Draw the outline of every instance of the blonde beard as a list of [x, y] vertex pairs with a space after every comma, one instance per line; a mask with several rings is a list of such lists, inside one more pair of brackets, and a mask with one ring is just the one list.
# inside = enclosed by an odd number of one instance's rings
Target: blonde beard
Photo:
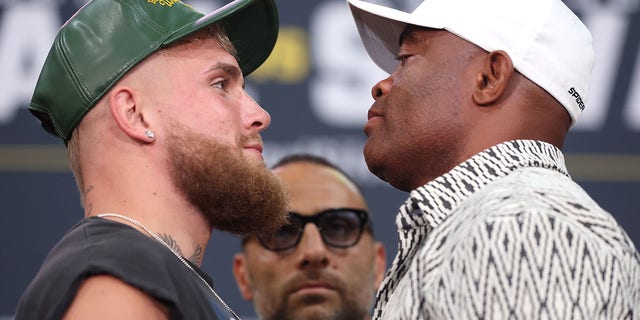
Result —
[[223, 144], [216, 140], [196, 133], [186, 127], [175, 124], [168, 142], [169, 159], [172, 179], [177, 188], [182, 191], [184, 195], [204, 216], [215, 229], [241, 235], [271, 232], [286, 222], [286, 198], [283, 187], [278, 178], [262, 164], [253, 163], [242, 154], [242, 148], [236, 148]]

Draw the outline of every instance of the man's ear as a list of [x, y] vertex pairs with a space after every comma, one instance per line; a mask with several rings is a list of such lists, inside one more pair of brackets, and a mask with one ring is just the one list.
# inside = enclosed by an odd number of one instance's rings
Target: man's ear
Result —
[[514, 72], [514, 68], [511, 59], [507, 53], [501, 50], [491, 52], [485, 56], [481, 70], [476, 77], [475, 89], [473, 93], [473, 99], [476, 104], [482, 106], [487, 106], [493, 104], [499, 100], [506, 90], [510, 80]]
[[146, 132], [150, 129], [148, 123], [146, 122], [141, 109], [136, 103], [134, 92], [129, 87], [117, 87], [109, 92], [109, 106], [111, 114], [121, 131], [132, 139], [146, 143], [152, 143], [154, 139], [153, 135]]
[[384, 246], [381, 242], [377, 242], [374, 244], [375, 252], [375, 285], [377, 290], [379, 288], [383, 280], [386, 270], [386, 251]]
[[241, 253], [234, 254], [233, 265], [233, 274], [235, 278], [238, 288], [244, 299], [249, 301], [253, 299], [251, 287], [252, 287], [250, 278], [247, 271], [247, 264], [245, 256]]

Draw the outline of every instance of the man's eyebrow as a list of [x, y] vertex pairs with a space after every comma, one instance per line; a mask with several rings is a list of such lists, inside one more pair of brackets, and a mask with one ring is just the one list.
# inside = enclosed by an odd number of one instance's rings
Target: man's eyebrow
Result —
[[245, 86], [244, 78], [242, 76], [242, 71], [236, 66], [235, 65], [223, 62], [217, 62], [217, 63], [213, 65], [208, 69], [204, 72], [207, 73], [217, 70], [221, 70], [229, 75], [234, 78], [240, 79], [243, 89]]
[[410, 42], [414, 39], [414, 33], [416, 30], [416, 28], [412, 26], [407, 26], [405, 28], [400, 35], [398, 45], [401, 46], [405, 41]]

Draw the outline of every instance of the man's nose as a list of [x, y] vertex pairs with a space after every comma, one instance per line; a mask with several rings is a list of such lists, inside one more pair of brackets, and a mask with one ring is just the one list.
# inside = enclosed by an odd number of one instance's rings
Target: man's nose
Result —
[[320, 231], [315, 224], [309, 223], [304, 228], [302, 237], [296, 249], [298, 252], [300, 258], [298, 263], [300, 268], [320, 268], [328, 266], [329, 262], [328, 250], [322, 238]]
[[391, 76], [388, 77], [378, 82], [372, 87], [371, 92], [372, 97], [376, 100], [382, 97], [388, 93], [392, 85], [392, 81]]
[[250, 96], [245, 92], [245, 100], [243, 103], [243, 110], [245, 110], [245, 124], [248, 129], [255, 130], [258, 132], [261, 132], [269, 126], [271, 122], [271, 118], [269, 113], [264, 109]]

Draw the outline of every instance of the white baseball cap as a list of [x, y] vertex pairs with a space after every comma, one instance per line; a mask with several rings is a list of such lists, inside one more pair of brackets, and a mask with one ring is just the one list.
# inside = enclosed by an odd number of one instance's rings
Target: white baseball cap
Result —
[[563, 105], [571, 117], [573, 126], [585, 105], [594, 61], [594, 53], [591, 33], [573, 12], [561, 0], [424, 0], [413, 12], [409, 13], [360, 0], [348, 0], [349, 5], [365, 48], [372, 59], [380, 68], [390, 73], [394, 70], [398, 63], [395, 58], [399, 50], [400, 34], [408, 24], [413, 25], [446, 30], [488, 51], [503, 50], [509, 54], [516, 70], [545, 90]]

